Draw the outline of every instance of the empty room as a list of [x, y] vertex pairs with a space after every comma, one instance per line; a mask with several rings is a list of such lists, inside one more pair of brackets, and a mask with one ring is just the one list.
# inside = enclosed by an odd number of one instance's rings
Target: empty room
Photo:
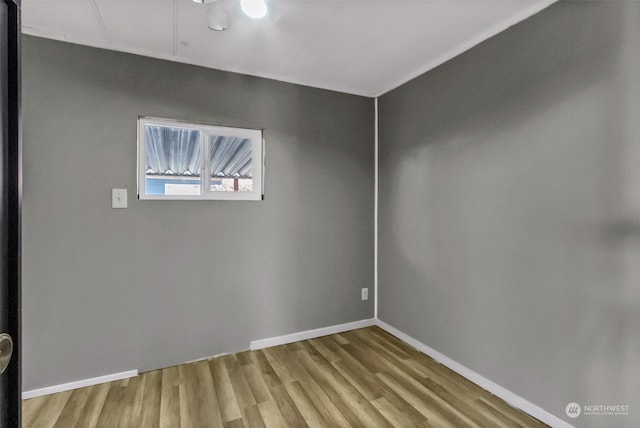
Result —
[[140, 427], [545, 427], [632, 428], [640, 421], [640, 0], [1, 0], [2, 31], [2, 246], [0, 302], [0, 428]]

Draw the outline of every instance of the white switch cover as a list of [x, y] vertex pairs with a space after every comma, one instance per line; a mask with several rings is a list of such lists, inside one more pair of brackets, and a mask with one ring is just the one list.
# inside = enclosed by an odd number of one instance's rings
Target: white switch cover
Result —
[[112, 189], [112, 208], [127, 208], [127, 189]]
[[361, 291], [361, 298], [363, 301], [368, 300], [368, 288], [362, 288]]

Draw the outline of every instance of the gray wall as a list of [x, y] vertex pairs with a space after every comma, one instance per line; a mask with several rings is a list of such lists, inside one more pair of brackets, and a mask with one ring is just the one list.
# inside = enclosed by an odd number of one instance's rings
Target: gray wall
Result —
[[[143, 371], [221, 353], [246, 349], [253, 340], [373, 317], [372, 299], [362, 303], [359, 290], [373, 283], [373, 143], [374, 113], [371, 99], [25, 36], [23, 49], [24, 95], [24, 280], [24, 390], [137, 368]], [[198, 201], [137, 201], [136, 196], [136, 116], [143, 115], [265, 129], [266, 147], [265, 201], [258, 202]], [[111, 210], [111, 188], [128, 188], [129, 209]]]
[[[640, 170], [640, 2], [561, 2], [432, 71], [380, 98], [380, 318], [456, 361], [579, 427], [632, 427], [640, 418]], [[566, 418], [564, 406], [573, 401], [583, 404], [630, 404], [631, 416]]]

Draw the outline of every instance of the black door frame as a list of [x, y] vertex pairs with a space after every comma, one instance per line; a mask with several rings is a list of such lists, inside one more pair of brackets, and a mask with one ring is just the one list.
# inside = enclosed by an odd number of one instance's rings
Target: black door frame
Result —
[[0, 203], [2, 211], [2, 247], [3, 269], [0, 286], [4, 288], [4, 293], [7, 301], [2, 303], [2, 310], [6, 315], [6, 326], [5, 331], [13, 337], [13, 354], [9, 365], [2, 375], [4, 393], [0, 401], [2, 421], [0, 419], [0, 427], [17, 428], [21, 427], [21, 315], [21, 209], [22, 203], [21, 88], [20, 36], [21, 32], [20, 0], [0, 0], [6, 4], [8, 9], [8, 77], [8, 126], [5, 134], [8, 138], [3, 145], [1, 176], [3, 191]]

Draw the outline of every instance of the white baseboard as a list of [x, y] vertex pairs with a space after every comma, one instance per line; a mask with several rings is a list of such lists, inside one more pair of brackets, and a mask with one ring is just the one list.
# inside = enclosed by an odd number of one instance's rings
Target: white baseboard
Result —
[[52, 386], [23, 392], [22, 395], [22, 399], [27, 399], [51, 394], [75, 389], [99, 384], [138, 376], [138, 370], [132, 370], [103, 376], [66, 383]]
[[286, 344], [315, 338], [357, 329], [375, 325], [375, 319], [372, 318], [353, 322], [304, 331], [296, 333], [259, 340], [251, 341], [249, 350], [257, 350], [274, 346]]
[[379, 327], [425, 354], [474, 383], [505, 401], [512, 406], [525, 412], [543, 422], [555, 428], [576, 428], [538, 406], [488, 379], [441, 353], [435, 350], [386, 323], [376, 318], [375, 324]]

